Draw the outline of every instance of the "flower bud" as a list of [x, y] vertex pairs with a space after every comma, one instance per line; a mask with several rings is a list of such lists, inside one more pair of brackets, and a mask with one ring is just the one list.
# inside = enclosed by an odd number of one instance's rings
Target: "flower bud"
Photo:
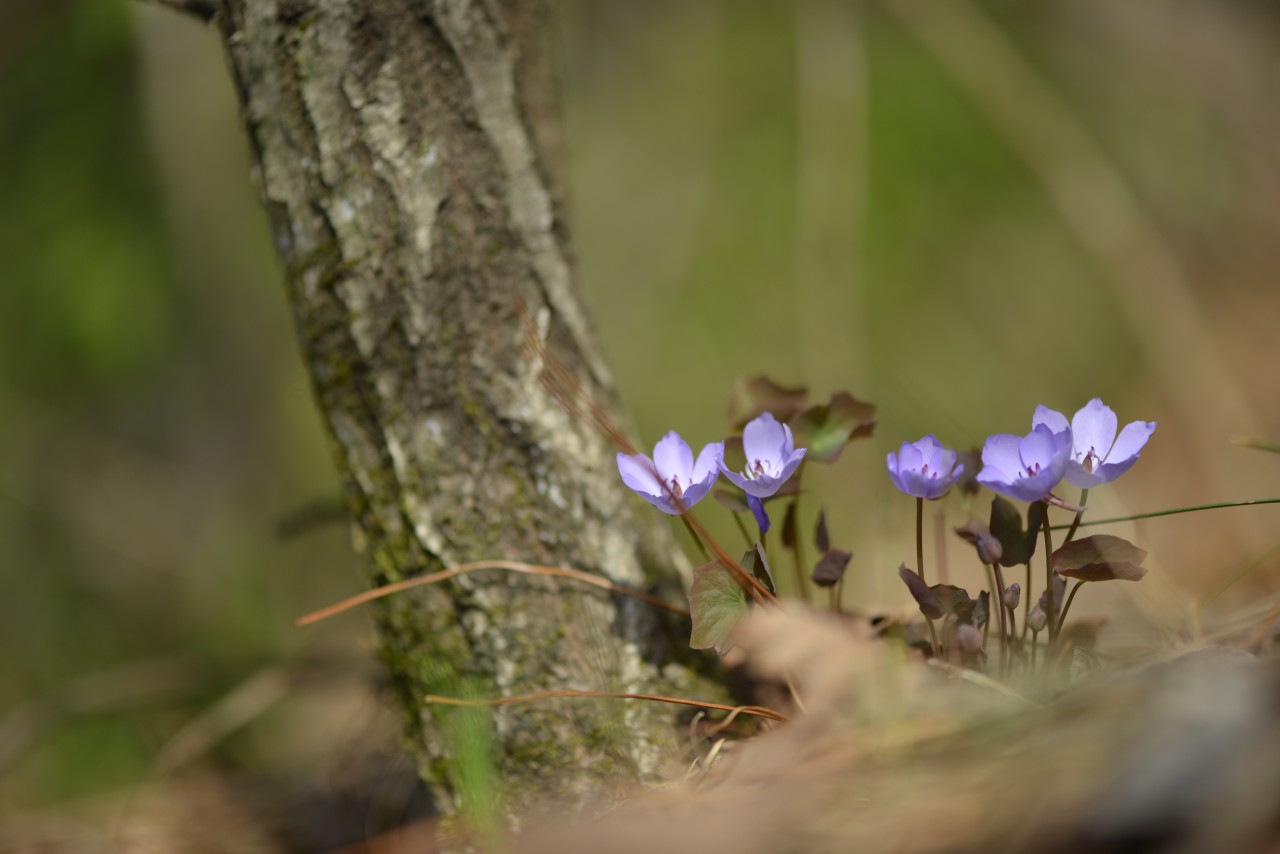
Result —
[[964, 654], [975, 654], [982, 651], [982, 634], [972, 625], [965, 623], [956, 626], [956, 644]]
[[1028, 624], [1033, 632], [1039, 632], [1044, 630], [1047, 625], [1047, 616], [1042, 608], [1038, 606], [1032, 609], [1028, 617]]
[[1021, 591], [1020, 584], [1016, 582], [1008, 586], [1003, 595], [1003, 603], [1005, 608], [1011, 610], [1016, 610], [1020, 602], [1020, 595]]
[[989, 565], [999, 562], [1003, 555], [1002, 545], [998, 538], [992, 535], [987, 525], [977, 520], [971, 520], [964, 525], [956, 528], [955, 531], [961, 538], [974, 545], [982, 563]]

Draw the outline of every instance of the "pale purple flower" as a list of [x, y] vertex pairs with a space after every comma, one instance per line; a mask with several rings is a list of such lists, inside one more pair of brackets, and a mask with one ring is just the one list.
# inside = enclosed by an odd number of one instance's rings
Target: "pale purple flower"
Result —
[[964, 472], [964, 464], [957, 464], [957, 453], [941, 445], [932, 433], [913, 443], [904, 442], [897, 453], [891, 452], [887, 455], [887, 465], [889, 476], [896, 487], [908, 495], [919, 498], [932, 500], [944, 496]]
[[[1118, 420], [1113, 410], [1102, 402], [1100, 398], [1093, 398], [1073, 416], [1070, 426], [1073, 439], [1073, 447], [1068, 462], [1065, 476], [1068, 482], [1080, 488], [1092, 488], [1112, 481], [1128, 470], [1140, 456], [1140, 452], [1156, 428], [1156, 422], [1135, 421], [1128, 424], [1117, 434]], [[1033, 425], [1043, 424], [1055, 431], [1066, 429], [1067, 421], [1063, 414], [1039, 405], [1033, 418]]]
[[791, 431], [787, 425], [779, 423], [771, 413], [767, 411], [747, 424], [743, 431], [743, 449], [747, 462], [746, 467], [742, 473], [730, 471], [721, 459], [720, 468], [731, 481], [749, 495], [762, 499], [773, 495], [794, 473], [801, 463], [806, 453], [806, 449], [795, 449]]
[[703, 448], [695, 461], [691, 448], [675, 431], [670, 431], [656, 444], [652, 459], [641, 453], [630, 455], [620, 453], [616, 456], [619, 472], [625, 484], [647, 501], [666, 513], [678, 516], [694, 505], [710, 491], [719, 475], [724, 449], [723, 442], [710, 443]]
[[1072, 447], [1072, 433], [1068, 427], [1056, 432], [1049, 425], [1039, 424], [1025, 437], [1006, 434], [993, 435], [987, 439], [982, 452], [983, 469], [975, 478], [979, 483], [1000, 494], [1019, 501], [1033, 502], [1045, 499], [1063, 478]]

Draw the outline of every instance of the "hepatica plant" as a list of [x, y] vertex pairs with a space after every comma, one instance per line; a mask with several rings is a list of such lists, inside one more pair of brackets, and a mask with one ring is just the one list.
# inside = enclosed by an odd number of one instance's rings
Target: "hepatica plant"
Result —
[[[884, 459], [891, 486], [915, 501], [915, 567], [902, 563], [897, 570], [923, 620], [860, 609], [879, 637], [943, 662], [944, 669], [959, 667], [984, 672], [986, 680], [1020, 681], [1024, 689], [1044, 690], [1061, 663], [1071, 661], [1076, 647], [1090, 642], [1090, 630], [1063, 632], [1071, 604], [1084, 583], [1144, 578], [1146, 551], [1114, 535], [1075, 536], [1080, 527], [1243, 504], [1280, 503], [1280, 498], [1180, 508], [1117, 519], [1082, 522], [1090, 490], [1113, 482], [1133, 467], [1156, 429], [1154, 421], [1133, 421], [1120, 428], [1115, 411], [1094, 397], [1070, 418], [1041, 404], [1034, 411], [1029, 432], [990, 434], [980, 450], [958, 452], [933, 434], [902, 443]], [[827, 608], [842, 613], [844, 582], [853, 554], [833, 545], [824, 508], [818, 508], [812, 538], [816, 558], [806, 558], [806, 538], [799, 533], [806, 466], [836, 464], [847, 446], [874, 433], [876, 407], [841, 391], [822, 402], [809, 402], [808, 391], [757, 377], [736, 383], [728, 411], [729, 436], [704, 443], [697, 454], [680, 434], [670, 430], [655, 445], [651, 456], [628, 448], [616, 457], [620, 479], [630, 490], [662, 513], [681, 519], [707, 560], [693, 572], [688, 597], [692, 647], [724, 653], [732, 646], [736, 624], [752, 609], [775, 607], [782, 592], [807, 600], [825, 595]], [[962, 586], [925, 580], [924, 502], [933, 502], [940, 527], [947, 512], [968, 517], [953, 530], [973, 548], [987, 586], [975, 596]], [[632, 589], [582, 570], [483, 560], [386, 586], [377, 596], [479, 570], [500, 569], [578, 580], [683, 615], [684, 608], [648, 592]], [[735, 558], [708, 533], [695, 514], [709, 494], [732, 515], [746, 548]], [[376, 597], [364, 594], [301, 619], [304, 625]], [[795, 575], [781, 592], [772, 565], [787, 553]], [[749, 705], [733, 711], [785, 721], [785, 713]], [[1033, 579], [1033, 558], [1043, 543], [1044, 582]], [[1024, 566], [1026, 579], [1006, 585], [1004, 570]], [[975, 514], [982, 487], [991, 491], [989, 513]], [[771, 534], [770, 505], [781, 508], [781, 534]], [[557, 696], [639, 696], [565, 689]], [[644, 697], [723, 710], [724, 706], [687, 699]], [[596, 425], [620, 447], [627, 444], [613, 425]], [[1249, 446], [1280, 452], [1280, 445], [1250, 440]], [[1050, 513], [1071, 513], [1070, 522], [1053, 523]], [[756, 521], [754, 534], [743, 521], [749, 512]], [[1056, 549], [1053, 531], [1067, 530]], [[494, 702], [538, 699], [542, 694]], [[1078, 497], [1064, 492], [1067, 486], [1079, 489]]]
[[[891, 485], [916, 502], [916, 567], [903, 563], [898, 571], [924, 618], [923, 622], [883, 620], [882, 634], [895, 637], [924, 654], [1005, 677], [1035, 671], [1041, 632], [1048, 644], [1039, 666], [1063, 659], [1057, 646], [1071, 601], [1084, 582], [1141, 579], [1145, 552], [1117, 537], [1104, 534], [1076, 539], [1090, 489], [1113, 481], [1132, 467], [1157, 425], [1137, 420], [1120, 429], [1116, 413], [1095, 397], [1070, 418], [1041, 404], [1034, 412], [1028, 433], [996, 433], [985, 439], [976, 476], [964, 461], [977, 459], [947, 446], [934, 434], [902, 443], [885, 457]], [[738, 382], [729, 410], [730, 437], [705, 444], [696, 458], [687, 442], [673, 431], [656, 444], [653, 455], [619, 453], [617, 460], [621, 480], [649, 504], [682, 519], [707, 559], [694, 573], [690, 594], [693, 646], [725, 652], [732, 643], [732, 626], [753, 607], [769, 607], [778, 601], [779, 591], [772, 568], [778, 543], [770, 543], [770, 503], [785, 503], [780, 541], [796, 573], [786, 592], [807, 599], [825, 589], [829, 608], [840, 611], [844, 576], [853, 554], [831, 546], [825, 511], [819, 512], [812, 541], [818, 552], [812, 565], [805, 557], [805, 539], [798, 532], [805, 465], [836, 463], [846, 445], [873, 432], [875, 408], [843, 392], [810, 406], [805, 389], [786, 387], [760, 377]], [[976, 597], [960, 586], [925, 581], [924, 502], [937, 502], [941, 520], [946, 500], [960, 482], [967, 482], [963, 507], [972, 508], [971, 495], [984, 486], [993, 493], [987, 518], [970, 518], [955, 531], [974, 546], [989, 586]], [[732, 513], [748, 550], [737, 560], [709, 536], [692, 511], [710, 493]], [[1075, 514], [1062, 545], [1054, 549], [1050, 508]], [[1044, 541], [1045, 581], [1035, 586], [1030, 564], [1039, 542]], [[1026, 581], [1006, 585], [1003, 570], [1025, 565]], [[756, 521], [754, 534], [742, 520], [749, 511]], [[1080, 489], [1079, 497], [1061, 493], [1066, 484]], [[1025, 518], [1013, 502], [1028, 504]], [[989, 657], [988, 646], [999, 649], [998, 657]], [[715, 489], [722, 476], [729, 488]]]

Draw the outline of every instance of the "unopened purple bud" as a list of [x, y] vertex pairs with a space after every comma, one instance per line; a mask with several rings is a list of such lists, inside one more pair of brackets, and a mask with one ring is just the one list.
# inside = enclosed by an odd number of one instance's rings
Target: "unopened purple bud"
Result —
[[956, 644], [962, 652], [968, 654], [975, 654], [982, 651], [982, 637], [978, 629], [967, 623], [956, 626]]
[[1015, 582], [1006, 589], [1003, 595], [1003, 601], [1005, 608], [1012, 610], [1016, 610], [1020, 602], [1020, 595], [1021, 591], [1020, 584]]
[[1028, 624], [1032, 631], [1037, 632], [1043, 631], [1047, 625], [1047, 617], [1044, 611], [1038, 605], [1030, 611], [1028, 618]]

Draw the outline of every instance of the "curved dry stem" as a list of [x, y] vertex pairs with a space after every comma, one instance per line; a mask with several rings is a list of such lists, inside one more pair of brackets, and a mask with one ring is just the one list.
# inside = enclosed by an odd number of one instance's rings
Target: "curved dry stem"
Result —
[[635, 693], [588, 691], [561, 689], [509, 697], [479, 699], [429, 695], [423, 697], [424, 702], [445, 705], [476, 707], [498, 706], [549, 699], [570, 698], [635, 699], [725, 711], [735, 714], [746, 714], [786, 723], [790, 718], [783, 713], [766, 707], [749, 705], [737, 706], [670, 696]]
[[756, 601], [777, 603], [777, 597], [737, 561], [730, 556], [709, 534], [692, 512], [687, 512], [682, 515], [695, 533], [727, 568], [735, 573]]
[[425, 586], [484, 569], [501, 569], [517, 573], [567, 578], [616, 593], [632, 597], [684, 617], [689, 617], [688, 610], [648, 593], [619, 585], [608, 579], [579, 570], [560, 567], [534, 565], [516, 561], [502, 560], [491, 560], [467, 563], [438, 572], [371, 589], [330, 606], [307, 614], [295, 620], [295, 626], [302, 627], [315, 623], [375, 600], [417, 587]]

